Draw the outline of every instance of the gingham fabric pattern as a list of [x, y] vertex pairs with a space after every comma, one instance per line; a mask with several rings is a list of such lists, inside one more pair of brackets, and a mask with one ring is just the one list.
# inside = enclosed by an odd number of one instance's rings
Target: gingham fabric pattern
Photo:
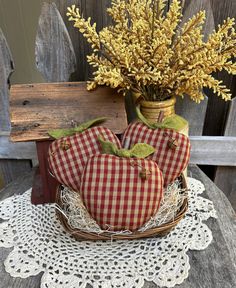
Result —
[[119, 140], [113, 132], [106, 128], [101, 126], [97, 126], [89, 129], [81, 133], [68, 137], [64, 137], [57, 140], [52, 143], [49, 148], [49, 154], [48, 159], [51, 172], [59, 182], [71, 188], [76, 191], [79, 191], [81, 176], [86, 163], [89, 157], [95, 154], [101, 153], [101, 148], [100, 144], [98, 140], [98, 136], [102, 135], [104, 139], [111, 142], [116, 144], [120, 149], [121, 145]]
[[[136, 122], [129, 125], [124, 134], [122, 138], [122, 147], [126, 147], [131, 148], [134, 144], [139, 143], [147, 143], [156, 148], [156, 152], [155, 152], [146, 159], [151, 159], [157, 163], [163, 174], [164, 182], [164, 186], [166, 186], [174, 181], [183, 171], [187, 166], [190, 156], [190, 142], [188, 137], [173, 130], [169, 129], [157, 129], [153, 130], [149, 128], [144, 124], [140, 122]], [[178, 144], [175, 150], [170, 148], [170, 143], [174, 138]]]
[[[95, 219], [102, 229], [111, 231], [128, 230], [133, 231], [139, 228], [151, 218], [158, 210], [163, 194], [163, 182], [162, 173], [154, 161], [142, 159], [121, 158], [111, 155], [104, 154], [92, 156], [88, 161], [82, 176], [80, 192], [85, 205], [91, 216]], [[150, 172], [150, 177], [145, 180], [140, 177], [140, 173], [144, 169]]]

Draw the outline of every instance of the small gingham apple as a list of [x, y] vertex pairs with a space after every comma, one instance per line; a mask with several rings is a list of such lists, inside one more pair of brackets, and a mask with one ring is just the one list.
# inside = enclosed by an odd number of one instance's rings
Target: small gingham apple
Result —
[[71, 188], [75, 191], [79, 191], [80, 183], [81, 176], [86, 163], [91, 156], [101, 153], [101, 146], [98, 140], [98, 137], [101, 136], [106, 140], [111, 142], [115, 144], [118, 148], [122, 148], [120, 142], [116, 135], [109, 129], [101, 126], [97, 126], [88, 129], [81, 133], [78, 133], [74, 135], [60, 138], [56, 140], [50, 145], [48, 153], [48, 157], [49, 165], [51, 172], [58, 181], [59, 182]]
[[190, 142], [188, 137], [174, 130], [170, 129], [164, 129], [160, 128], [152, 129], [147, 126], [143, 123], [139, 122], [136, 122], [129, 125], [124, 134], [122, 138], [122, 147], [130, 148], [137, 143], [146, 143], [154, 147], [157, 150], [151, 155], [147, 158], [156, 162], [161, 170], [163, 174], [164, 182], [164, 186], [166, 186], [174, 181], [183, 171], [186, 167], [189, 161], [190, 155]]

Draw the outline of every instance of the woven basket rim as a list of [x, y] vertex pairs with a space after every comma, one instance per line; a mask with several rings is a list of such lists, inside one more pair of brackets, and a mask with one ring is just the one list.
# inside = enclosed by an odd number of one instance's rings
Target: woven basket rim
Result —
[[[148, 229], [142, 232], [136, 231], [130, 234], [112, 234], [108, 232], [104, 232], [99, 234], [94, 232], [86, 232], [81, 230], [77, 228], [72, 228], [69, 224], [64, 214], [58, 209], [56, 209], [56, 213], [57, 217], [63, 226], [65, 230], [71, 234], [76, 240], [90, 240], [94, 241], [99, 240], [109, 240], [113, 239], [120, 240], [127, 240], [144, 238], [156, 236], [163, 236], [169, 233], [180, 221], [184, 217], [186, 212], [188, 209], [188, 197], [186, 197], [183, 202], [183, 203], [174, 220], [153, 228]], [[61, 193], [60, 189], [61, 185], [59, 185], [57, 189], [56, 197], [55, 201], [58, 206], [62, 208]], [[184, 189], [187, 189], [187, 183], [184, 175], [181, 175], [182, 185]]]

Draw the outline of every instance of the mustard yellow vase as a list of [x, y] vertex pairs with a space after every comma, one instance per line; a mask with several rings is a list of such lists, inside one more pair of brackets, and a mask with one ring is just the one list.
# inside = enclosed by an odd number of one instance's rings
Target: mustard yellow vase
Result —
[[[175, 114], [175, 108], [176, 98], [174, 97], [170, 97], [172, 98], [162, 101], [150, 101], [142, 100], [140, 103], [140, 110], [142, 114], [149, 122], [154, 123], [161, 122], [166, 118], [174, 114]], [[189, 127], [188, 124], [184, 124], [179, 130], [179, 132], [188, 136]]]

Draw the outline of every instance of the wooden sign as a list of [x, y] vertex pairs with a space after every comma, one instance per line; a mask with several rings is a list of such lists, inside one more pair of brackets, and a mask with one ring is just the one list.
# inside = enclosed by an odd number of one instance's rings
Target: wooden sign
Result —
[[124, 100], [123, 96], [117, 93], [116, 90], [105, 87], [99, 88], [91, 92], [87, 91], [85, 82], [70, 82], [66, 83], [53, 83], [41, 84], [15, 85], [11, 87], [10, 94], [10, 105], [12, 132], [11, 133], [11, 140], [16, 142], [27, 141], [36, 141], [49, 140], [50, 138], [47, 132], [52, 129], [70, 128], [89, 120], [99, 117], [107, 117], [108, 119], [104, 125], [112, 130], [116, 134], [122, 133], [127, 126], [127, 119], [124, 104]]

